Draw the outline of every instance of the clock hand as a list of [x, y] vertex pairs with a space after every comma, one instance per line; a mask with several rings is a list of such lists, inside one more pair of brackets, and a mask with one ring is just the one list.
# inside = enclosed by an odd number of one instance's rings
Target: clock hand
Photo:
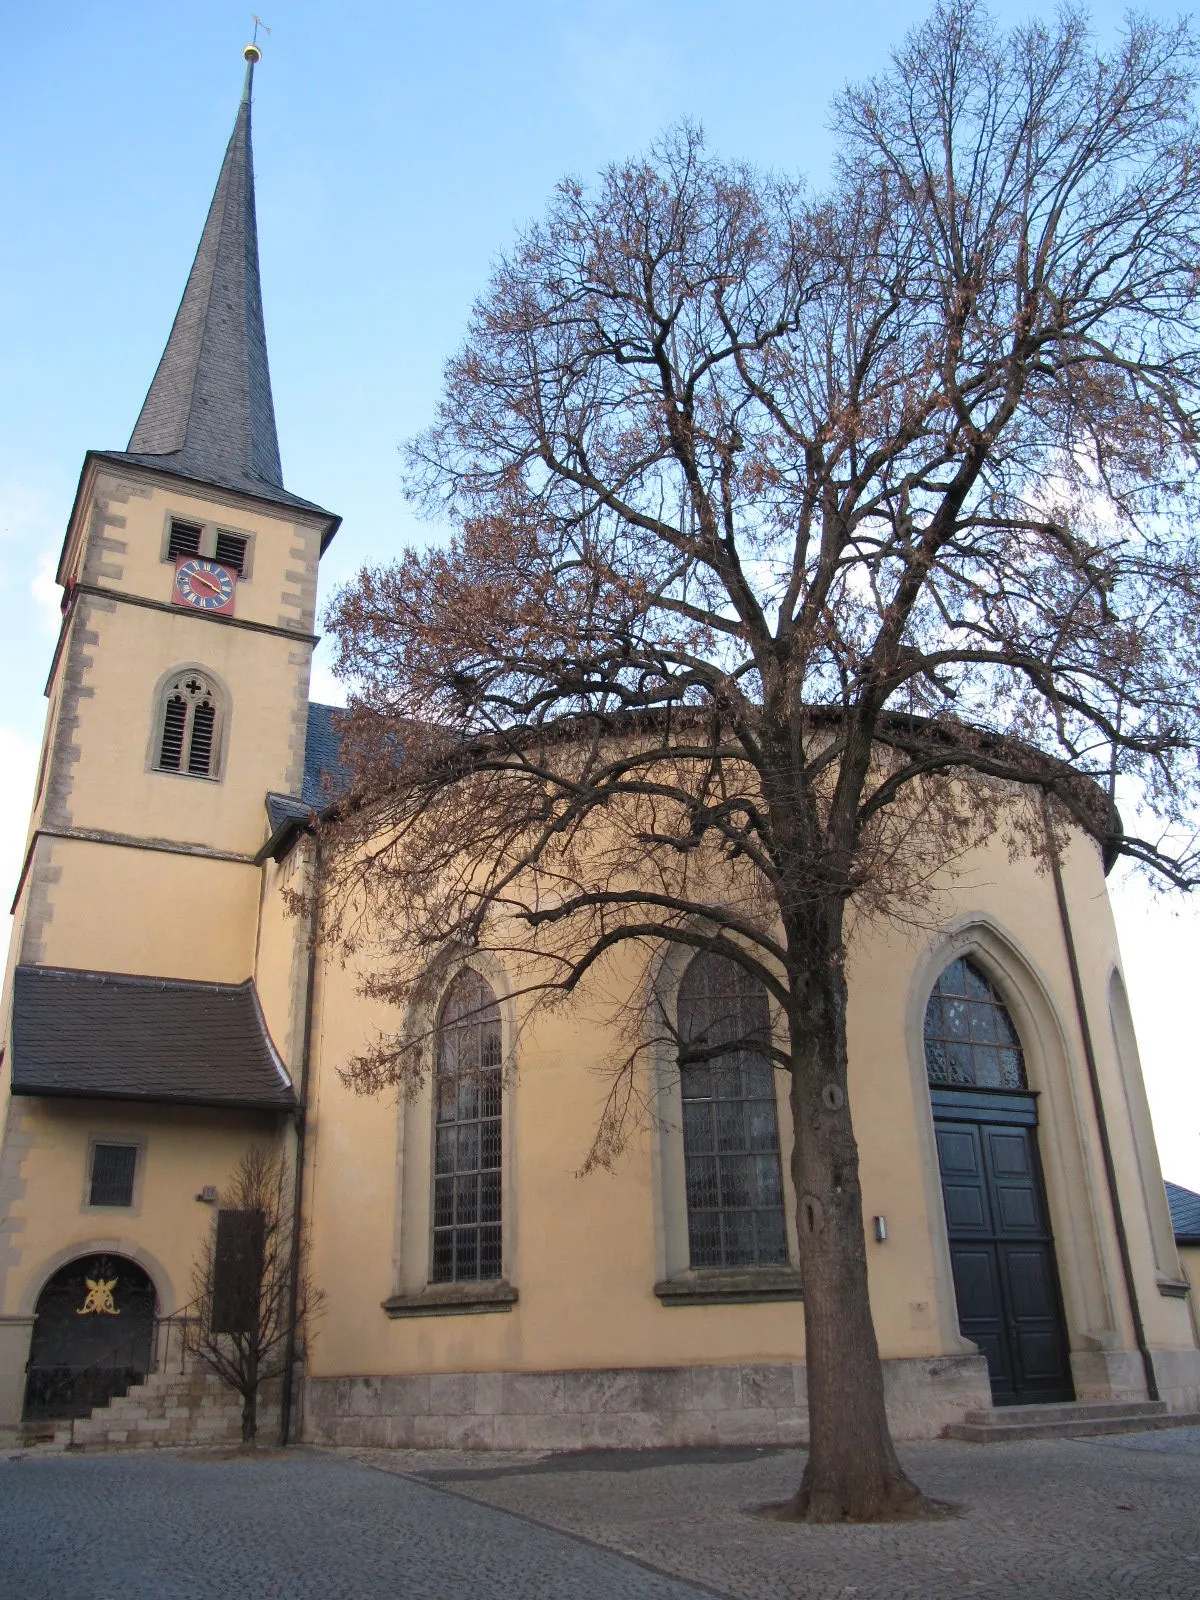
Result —
[[199, 572], [195, 572], [189, 575], [189, 580], [194, 586], [198, 583], [204, 584], [208, 588], [215, 594], [220, 594], [221, 590], [220, 585], [206, 574]]

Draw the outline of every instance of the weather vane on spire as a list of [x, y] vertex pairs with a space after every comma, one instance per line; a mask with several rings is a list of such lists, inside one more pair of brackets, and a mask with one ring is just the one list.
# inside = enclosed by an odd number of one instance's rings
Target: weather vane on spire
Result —
[[243, 54], [245, 59], [253, 66], [261, 59], [261, 50], [257, 43], [258, 34], [260, 28], [270, 36], [271, 30], [258, 15], [251, 13], [254, 26], [252, 41], [244, 49]]

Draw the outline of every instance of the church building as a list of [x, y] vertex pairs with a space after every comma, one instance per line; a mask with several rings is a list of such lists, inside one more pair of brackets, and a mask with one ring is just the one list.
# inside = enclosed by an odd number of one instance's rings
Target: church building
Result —
[[[447, 970], [429, 1016], [439, 1042], [432, 1077], [411, 1094], [356, 1095], [338, 1071], [394, 1018], [361, 991], [362, 972], [293, 908], [321, 870], [310, 822], [343, 783], [335, 709], [309, 701], [320, 562], [340, 519], [283, 484], [259, 280], [251, 136], [252, 46], [244, 92], [177, 316], [126, 449], [88, 452], [61, 548], [62, 630], [46, 676], [46, 726], [4, 984], [0, 1116], [0, 1440], [73, 1426], [75, 1443], [164, 1443], [237, 1437], [220, 1389], [191, 1370], [181, 1344], [198, 1252], [218, 1229], [233, 1172], [255, 1144], [283, 1152], [311, 1243], [310, 1277], [326, 1298], [296, 1382], [270, 1398], [269, 1420], [293, 1439], [337, 1444], [491, 1449], [793, 1442], [807, 1434], [803, 1315], [784, 1076], [744, 1046], [702, 1062], [650, 1061], [644, 1090], [654, 1112], [612, 1170], [579, 1175], [605, 1094], [606, 1023], [581, 1001], [526, 1025], [502, 961], [484, 951]], [[1098, 840], [1075, 833], [1056, 876], [994, 843], [957, 870], [936, 934], [879, 924], [856, 938], [849, 973], [850, 1086], [862, 1163], [872, 1300], [896, 1436], [929, 1437], [995, 1407], [1102, 1404], [1142, 1416], [1200, 1410], [1200, 1356], [1158, 1163]], [[662, 998], [685, 1036], [721, 1015], [767, 1016], [767, 996], [707, 955], [662, 964]]]

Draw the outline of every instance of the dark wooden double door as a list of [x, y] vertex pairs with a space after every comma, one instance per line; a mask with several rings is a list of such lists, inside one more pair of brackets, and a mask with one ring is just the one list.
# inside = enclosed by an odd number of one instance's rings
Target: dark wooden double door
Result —
[[1074, 1398], [1058, 1274], [1037, 1149], [1036, 1103], [1029, 1097], [989, 1093], [974, 1104], [970, 1091], [934, 1091], [935, 1129], [960, 1329], [987, 1357], [994, 1405], [1063, 1402]]

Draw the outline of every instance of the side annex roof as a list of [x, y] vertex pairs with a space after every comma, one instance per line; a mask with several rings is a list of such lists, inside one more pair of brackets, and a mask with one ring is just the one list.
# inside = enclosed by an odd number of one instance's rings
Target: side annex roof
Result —
[[13, 976], [12, 1091], [14, 1095], [138, 1101], [277, 1111], [289, 1111], [297, 1105], [295, 1090], [267, 1030], [253, 981], [223, 984], [63, 968], [18, 966]]

